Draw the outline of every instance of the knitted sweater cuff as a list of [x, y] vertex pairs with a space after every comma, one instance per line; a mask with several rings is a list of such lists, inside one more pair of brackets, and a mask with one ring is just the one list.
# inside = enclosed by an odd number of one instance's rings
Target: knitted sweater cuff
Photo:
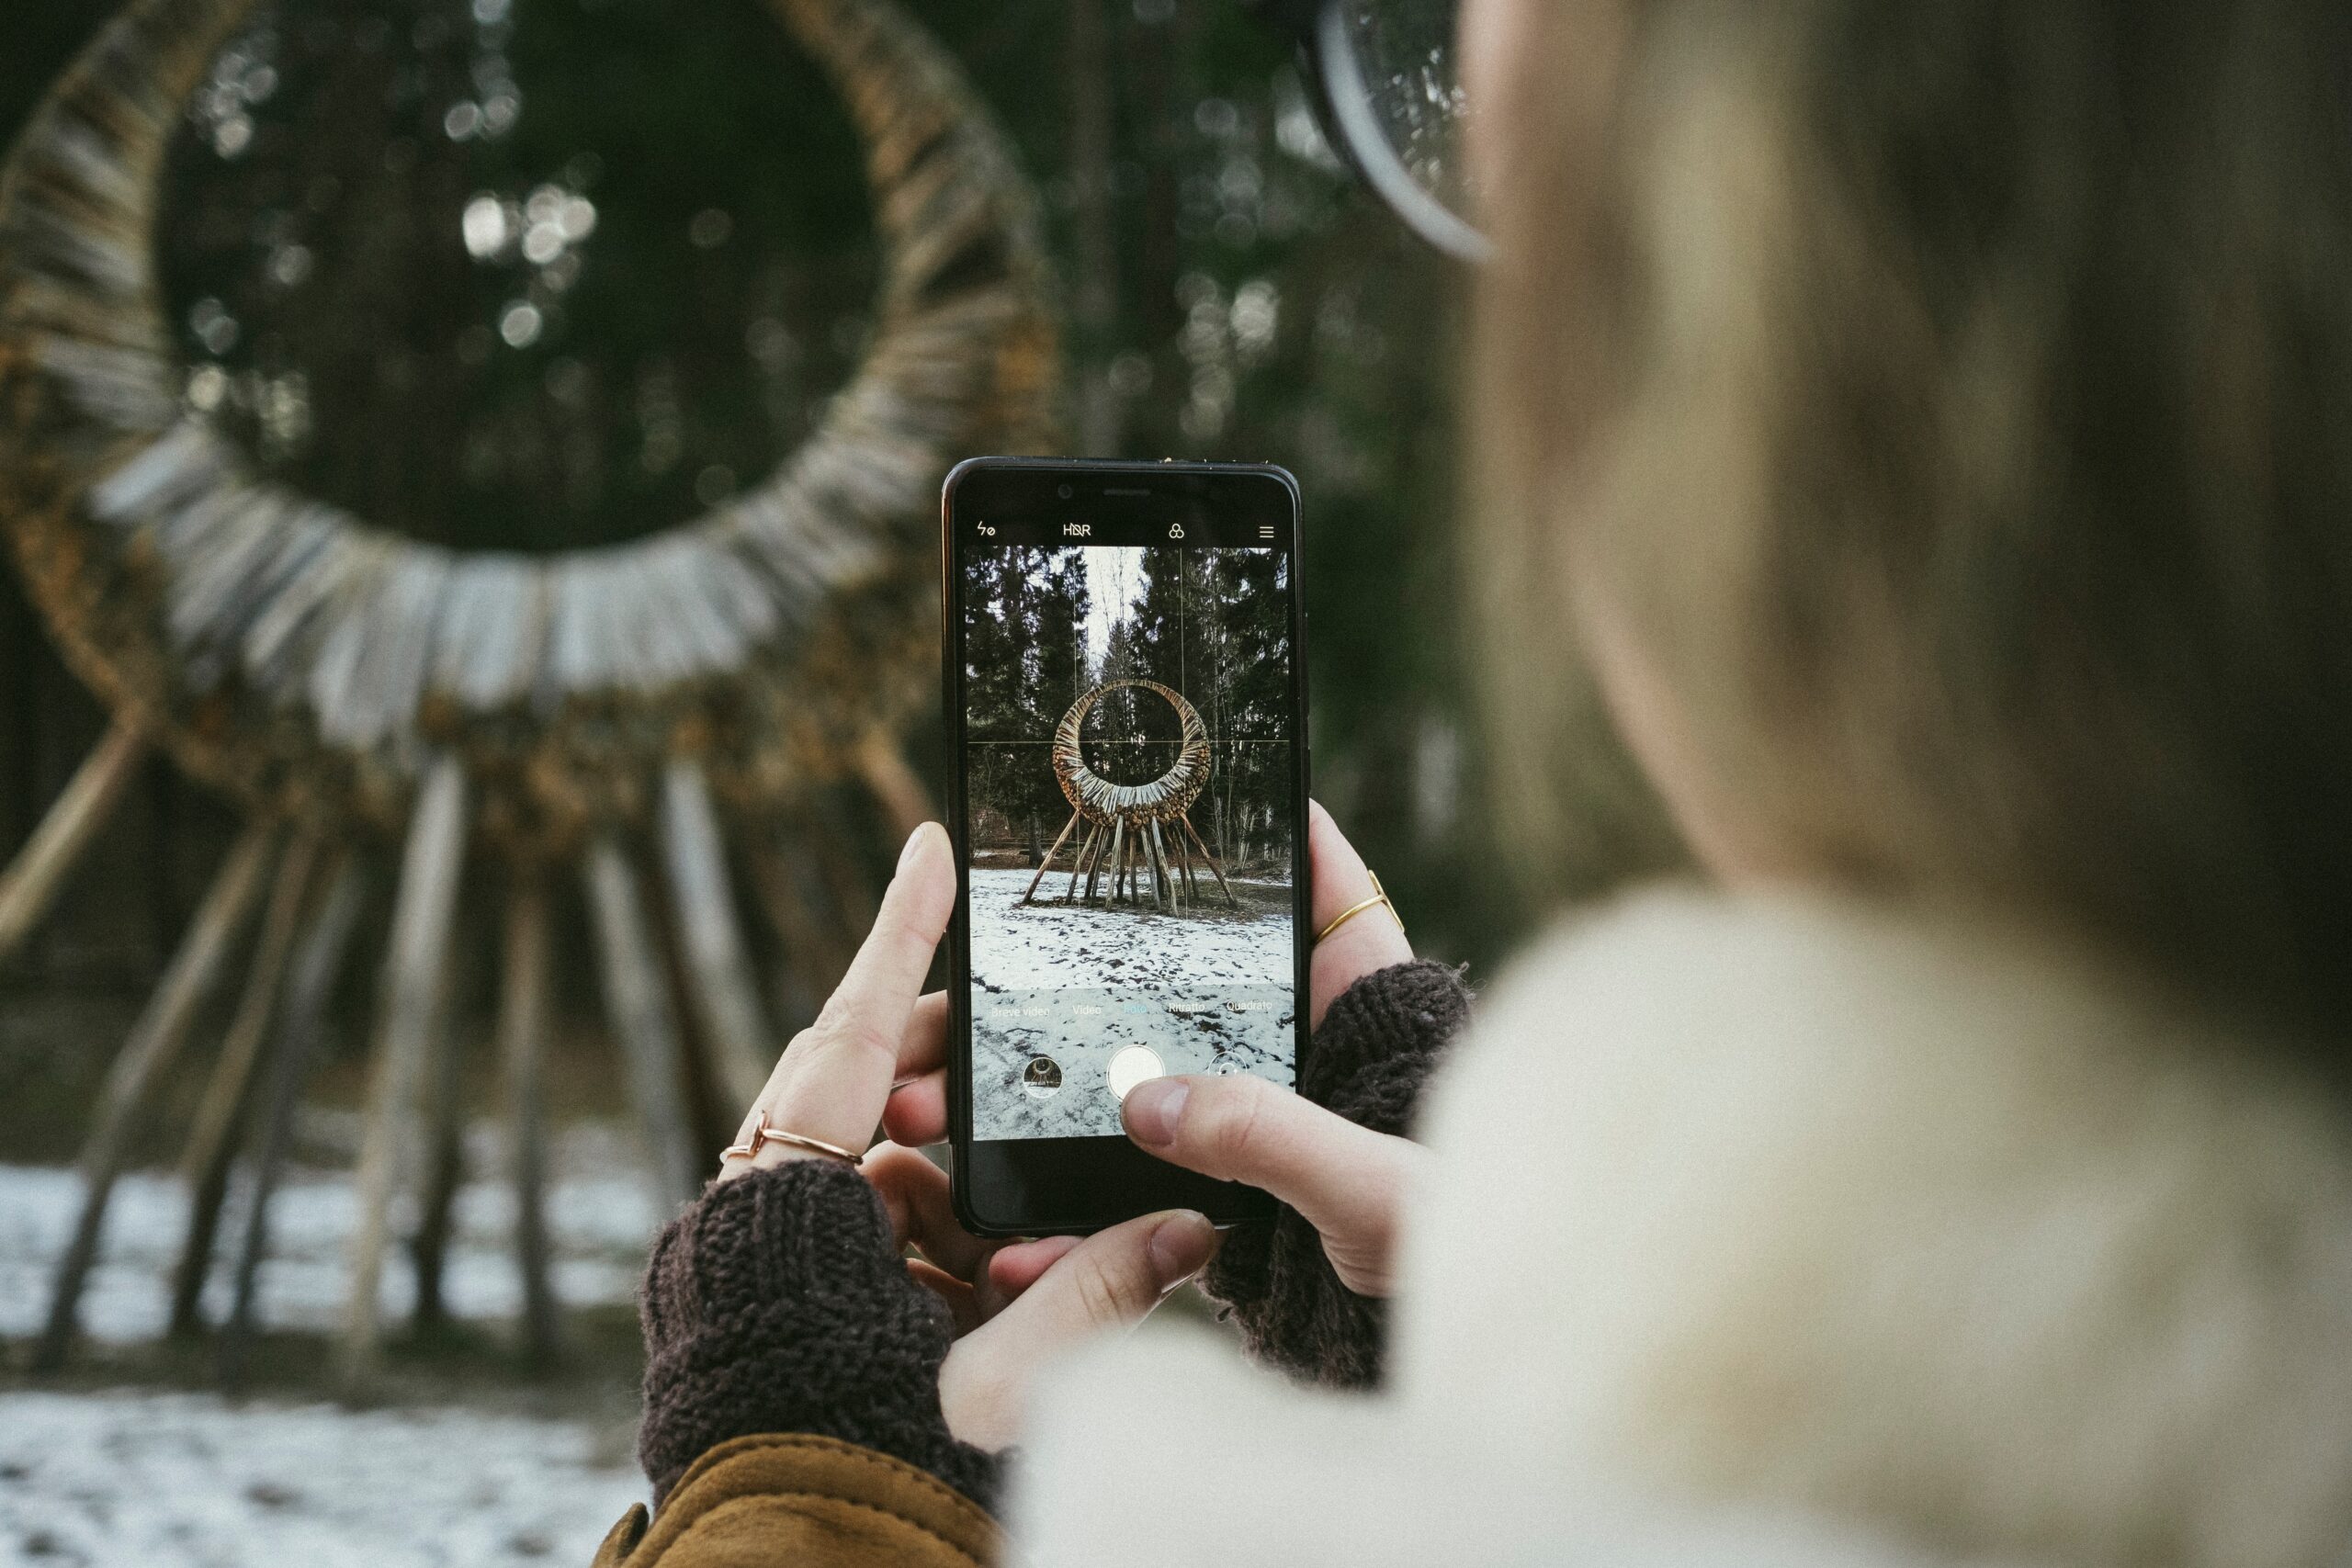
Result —
[[[1230, 1234], [1202, 1280], [1207, 1293], [1224, 1305], [1253, 1358], [1306, 1381], [1335, 1387], [1368, 1387], [1379, 1382], [1385, 1348], [1385, 1302], [1358, 1295], [1339, 1281], [1315, 1229], [1286, 1205], [1270, 1224], [1243, 1227]], [[1458, 969], [1416, 961], [1366, 975], [1333, 1001], [1315, 1036], [1297, 1087], [1304, 1097], [1372, 1130], [1396, 1135], [1407, 1132], [1422, 1091], [1448, 1045], [1468, 1021], [1471, 994]]]
[[746, 1435], [793, 1432], [829, 1436], [886, 1452], [926, 1471], [986, 1507], [994, 1507], [1000, 1460], [953, 1438], [939, 1407], [938, 1373], [953, 1337], [945, 1304], [909, 1276], [879, 1197], [854, 1169], [830, 1160], [792, 1160], [712, 1188], [668, 1225], [655, 1245], [640, 1300], [647, 1355], [639, 1456], [659, 1504], [693, 1461], [718, 1443]]

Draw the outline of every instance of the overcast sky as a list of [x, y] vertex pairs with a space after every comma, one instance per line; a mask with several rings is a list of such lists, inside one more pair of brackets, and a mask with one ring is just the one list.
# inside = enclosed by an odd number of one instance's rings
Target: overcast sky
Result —
[[1090, 604], [1086, 637], [1090, 668], [1099, 669], [1106, 656], [1114, 626], [1131, 617], [1145, 588], [1140, 564], [1144, 546], [1090, 546], [1081, 547], [1086, 568]]

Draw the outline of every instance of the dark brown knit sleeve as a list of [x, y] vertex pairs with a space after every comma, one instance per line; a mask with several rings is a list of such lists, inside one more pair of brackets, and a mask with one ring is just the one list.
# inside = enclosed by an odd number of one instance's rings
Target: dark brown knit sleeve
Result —
[[945, 1303], [909, 1277], [879, 1197], [856, 1171], [832, 1160], [796, 1160], [710, 1188], [663, 1231], [654, 1248], [639, 1303], [648, 1355], [639, 1455], [659, 1503], [694, 1461], [720, 1441], [758, 1433], [808, 1433], [836, 1438], [894, 1456], [928, 1472], [988, 1509], [996, 1502], [999, 1460], [952, 1437], [941, 1411], [936, 1384], [953, 1335]]
[[[1238, 1228], [1229, 1235], [1203, 1278], [1203, 1288], [1238, 1326], [1251, 1356], [1297, 1377], [1334, 1387], [1368, 1387], [1379, 1381], [1385, 1348], [1385, 1302], [1353, 1293], [1340, 1281], [1313, 1227], [1285, 1205], [1270, 1224]], [[1423, 1089], [1445, 1049], [1468, 1021], [1470, 992], [1458, 969], [1416, 961], [1367, 975], [1335, 999], [1316, 1033], [1298, 1086], [1305, 1097], [1374, 1131], [1401, 1134], [1408, 1130]]]

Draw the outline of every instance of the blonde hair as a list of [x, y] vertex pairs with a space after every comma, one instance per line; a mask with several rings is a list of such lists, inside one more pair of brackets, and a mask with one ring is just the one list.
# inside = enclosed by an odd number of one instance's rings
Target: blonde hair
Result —
[[2196, 987], [2341, 1027], [2352, 1010], [2352, 22], [2323, 0], [2211, 6], [2177, 0], [1556, 4], [1526, 5], [1532, 37], [1490, 109], [1506, 125], [1490, 220], [1503, 254], [1481, 283], [1472, 392], [1478, 474], [1471, 544], [1499, 782], [1524, 826], [1563, 852], [1592, 786], [1559, 762], [1591, 729], [1579, 634], [1602, 603], [1670, 693], [1706, 770], [1753, 829], [1823, 873], [1860, 886], [2054, 919]]

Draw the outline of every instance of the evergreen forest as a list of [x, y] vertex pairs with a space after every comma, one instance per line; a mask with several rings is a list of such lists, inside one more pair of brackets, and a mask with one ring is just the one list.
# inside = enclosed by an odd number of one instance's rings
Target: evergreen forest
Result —
[[[1070, 813], [1050, 765], [1051, 735], [1070, 705], [1090, 688], [1121, 680], [1148, 680], [1180, 692], [1199, 714], [1212, 744], [1212, 777], [1191, 818], [1223, 863], [1281, 876], [1288, 872], [1291, 642], [1287, 622], [1288, 559], [1269, 549], [1014, 547], [967, 556], [965, 645], [967, 786], [975, 854], [986, 860], [1037, 865]], [[1145, 784], [1175, 761], [1182, 735], [1175, 710], [1154, 692], [1129, 686], [1107, 694], [1089, 714], [1081, 739], [1087, 766], [1115, 784]]]

